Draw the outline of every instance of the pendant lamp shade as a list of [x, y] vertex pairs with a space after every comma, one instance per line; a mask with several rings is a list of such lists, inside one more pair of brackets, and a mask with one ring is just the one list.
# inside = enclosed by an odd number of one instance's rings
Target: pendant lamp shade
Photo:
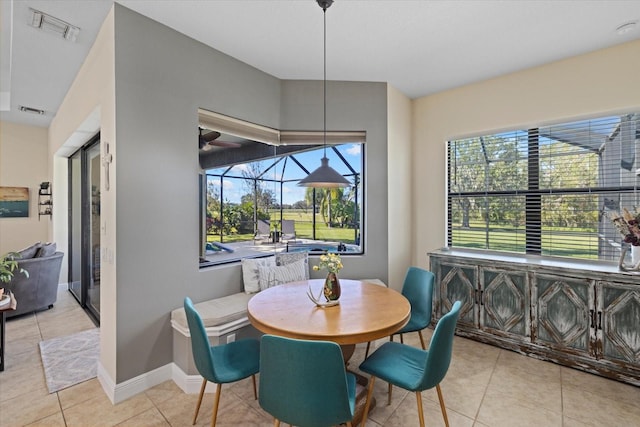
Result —
[[333, 0], [317, 0], [318, 5], [323, 9], [324, 17], [324, 68], [323, 83], [324, 101], [323, 105], [324, 109], [324, 155], [321, 161], [321, 166], [312, 172], [303, 179], [298, 182], [297, 186], [317, 188], [326, 188], [347, 187], [351, 184], [345, 177], [329, 166], [329, 160], [326, 156], [326, 135], [327, 131], [326, 120], [327, 97], [326, 82], [326, 10], [333, 2]]
[[347, 187], [351, 185], [351, 184], [346, 178], [329, 166], [329, 160], [326, 156], [321, 159], [321, 166], [312, 172], [305, 178], [298, 183], [298, 186], [318, 188], [324, 188]]

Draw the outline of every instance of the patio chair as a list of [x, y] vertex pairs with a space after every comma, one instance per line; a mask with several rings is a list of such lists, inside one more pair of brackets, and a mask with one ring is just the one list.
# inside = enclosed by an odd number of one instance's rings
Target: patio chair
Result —
[[282, 220], [281, 223], [281, 238], [280, 236], [281, 241], [291, 241], [296, 239], [295, 226], [295, 220]]
[[265, 241], [270, 241], [271, 237], [270, 230], [270, 222], [267, 220], [258, 219], [257, 224], [257, 228], [256, 232], [254, 236], [254, 245], [258, 241], [262, 242]]

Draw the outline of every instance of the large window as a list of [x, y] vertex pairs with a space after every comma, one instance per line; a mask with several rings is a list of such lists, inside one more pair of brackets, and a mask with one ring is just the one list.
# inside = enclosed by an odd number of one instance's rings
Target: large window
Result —
[[640, 171], [639, 155], [640, 131], [640, 112], [486, 135], [448, 141], [448, 246], [587, 259], [617, 260], [623, 243], [609, 217], [625, 208], [631, 209], [640, 204], [637, 190]]
[[[261, 256], [285, 251], [338, 252], [346, 255], [363, 253], [362, 219], [363, 189], [364, 132], [327, 132], [326, 145], [323, 132], [281, 131], [246, 123], [214, 113], [200, 110], [200, 163], [202, 170], [200, 187], [201, 193], [201, 266], [236, 261], [243, 258]], [[326, 155], [330, 166], [352, 183], [351, 187], [328, 189], [298, 187], [297, 183], [320, 165], [320, 158]]]

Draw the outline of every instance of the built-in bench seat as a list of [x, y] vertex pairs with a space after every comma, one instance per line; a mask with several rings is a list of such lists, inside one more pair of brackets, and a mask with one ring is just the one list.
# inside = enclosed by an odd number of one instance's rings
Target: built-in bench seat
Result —
[[[262, 334], [250, 324], [247, 314], [248, 301], [256, 294], [238, 293], [198, 303], [194, 305], [202, 319], [210, 341], [211, 345], [220, 345], [240, 339], [252, 337], [258, 337]], [[182, 370], [181, 374], [186, 376], [199, 375], [193, 360], [190, 338], [190, 334], [184, 308], [180, 307], [171, 312], [171, 323], [173, 330], [173, 360], [175, 365]], [[364, 281], [383, 286], [387, 284], [377, 279], [361, 279]]]

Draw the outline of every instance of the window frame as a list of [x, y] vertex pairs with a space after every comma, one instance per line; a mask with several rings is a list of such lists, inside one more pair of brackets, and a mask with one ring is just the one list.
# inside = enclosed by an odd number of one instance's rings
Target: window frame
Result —
[[[600, 207], [596, 231], [597, 247], [590, 246], [590, 250], [598, 249], [594, 257], [571, 255], [573, 259], [593, 259], [616, 262], [624, 245], [622, 235], [616, 232], [607, 215], [615, 214], [615, 209], [605, 208], [608, 195], [618, 196], [618, 211], [624, 205], [623, 201], [635, 200], [637, 205], [637, 190], [639, 173], [638, 160], [640, 137], [640, 112], [604, 115], [583, 120], [567, 121], [508, 131], [490, 132], [465, 138], [453, 138], [446, 143], [447, 163], [446, 187], [447, 207], [446, 234], [448, 247], [462, 249], [471, 248], [483, 251], [496, 251], [548, 257], [556, 257], [552, 239], [560, 231], [544, 231], [543, 217], [546, 211], [544, 198], [553, 195], [561, 198], [594, 196]], [[502, 189], [492, 189], [488, 183], [490, 174], [485, 171], [485, 187], [471, 191], [457, 191], [452, 179], [458, 179], [458, 151], [454, 144], [468, 141], [504, 137], [503, 145], [506, 146], [507, 136], [518, 135], [522, 138], [522, 132], [526, 132], [526, 188]], [[595, 173], [596, 185], [564, 188], [545, 187], [541, 175], [541, 138], [546, 137], [550, 142], [548, 146], [562, 141], [567, 146], [577, 145], [578, 140], [550, 138], [553, 133], [548, 129], [559, 129], [585, 123], [589, 132], [599, 124], [616, 118], [620, 119], [616, 128], [608, 135], [602, 134], [605, 141], [599, 148], [599, 162]], [[463, 242], [461, 236], [456, 240], [455, 232], [461, 230], [466, 223], [462, 219], [460, 228], [454, 225], [453, 220], [463, 215], [463, 208], [456, 208], [455, 203], [467, 206], [477, 198], [484, 198], [486, 207], [491, 197], [509, 198], [514, 196], [521, 197], [524, 205], [520, 212], [524, 217], [524, 250], [504, 250], [490, 244], [490, 210], [483, 211], [486, 225], [484, 248], [477, 241], [475, 245]], [[624, 166], [623, 147], [629, 138], [633, 144], [632, 163]], [[605, 172], [601, 168], [601, 164], [619, 175], [619, 185], [608, 185]], [[612, 157], [606, 165], [601, 154], [608, 148], [615, 154], [614, 143], [620, 144], [619, 158]], [[629, 124], [636, 132], [621, 138], [620, 133]], [[628, 183], [632, 165], [635, 176], [632, 183]], [[584, 158], [590, 154], [588, 149], [595, 151], [594, 146], [584, 150]], [[517, 238], [509, 244], [513, 247], [518, 247]], [[492, 159], [485, 158], [485, 163], [490, 164]], [[576, 134], [585, 129], [575, 128]], [[620, 159], [620, 169], [615, 165]], [[487, 149], [481, 148], [487, 157]], [[520, 159], [517, 154], [514, 163]], [[545, 240], [551, 240], [545, 246]]]
[[[296, 153], [324, 149], [325, 132], [313, 131], [282, 131], [254, 124], [205, 110], [199, 109], [199, 125], [213, 130], [260, 143], [271, 145], [273, 149], [270, 155], [264, 154], [260, 159], [248, 159], [244, 164], [273, 159], [285, 159], [285, 164], [290, 161], [304, 172], [298, 179], [280, 179], [278, 191], [272, 192], [279, 197], [277, 204], [279, 211], [279, 220], [283, 220], [283, 183], [294, 183], [305, 177], [312, 170], [319, 165], [319, 155], [317, 163], [306, 167], [295, 158]], [[341, 160], [350, 172], [344, 176], [357, 183], [354, 190], [356, 223], [354, 241], [359, 250], [352, 252], [340, 252], [341, 255], [364, 255], [364, 202], [364, 184], [366, 133], [362, 131], [326, 131], [326, 150], [334, 153], [336, 159]], [[240, 262], [243, 258], [249, 258], [274, 255], [276, 250], [267, 253], [233, 257], [229, 256], [216, 260], [215, 256], [207, 258], [205, 248], [209, 238], [207, 222], [207, 211], [208, 179], [210, 168], [203, 164], [201, 156], [201, 170], [199, 183], [200, 201], [200, 268], [223, 264]], [[347, 144], [359, 144], [360, 148], [359, 172], [357, 172], [338, 150], [336, 145]], [[314, 196], [314, 204], [311, 208], [313, 221], [313, 240], [318, 240], [317, 244], [310, 246], [320, 246], [321, 240], [317, 238], [316, 215], [316, 207], [319, 202]], [[253, 227], [255, 234], [257, 219], [256, 210], [254, 205]], [[309, 254], [320, 254], [327, 251], [310, 250]], [[251, 178], [233, 176], [234, 179], [246, 180]], [[224, 209], [224, 199], [221, 193], [222, 202], [219, 209]], [[224, 224], [221, 222], [220, 233], [222, 237]], [[223, 175], [230, 171], [233, 164], [228, 167]], [[274, 180], [264, 179], [276, 185]], [[268, 212], [273, 219], [272, 211]], [[218, 168], [226, 167], [219, 164]], [[224, 243], [221, 237], [219, 243]], [[289, 250], [289, 244], [284, 250]]]

